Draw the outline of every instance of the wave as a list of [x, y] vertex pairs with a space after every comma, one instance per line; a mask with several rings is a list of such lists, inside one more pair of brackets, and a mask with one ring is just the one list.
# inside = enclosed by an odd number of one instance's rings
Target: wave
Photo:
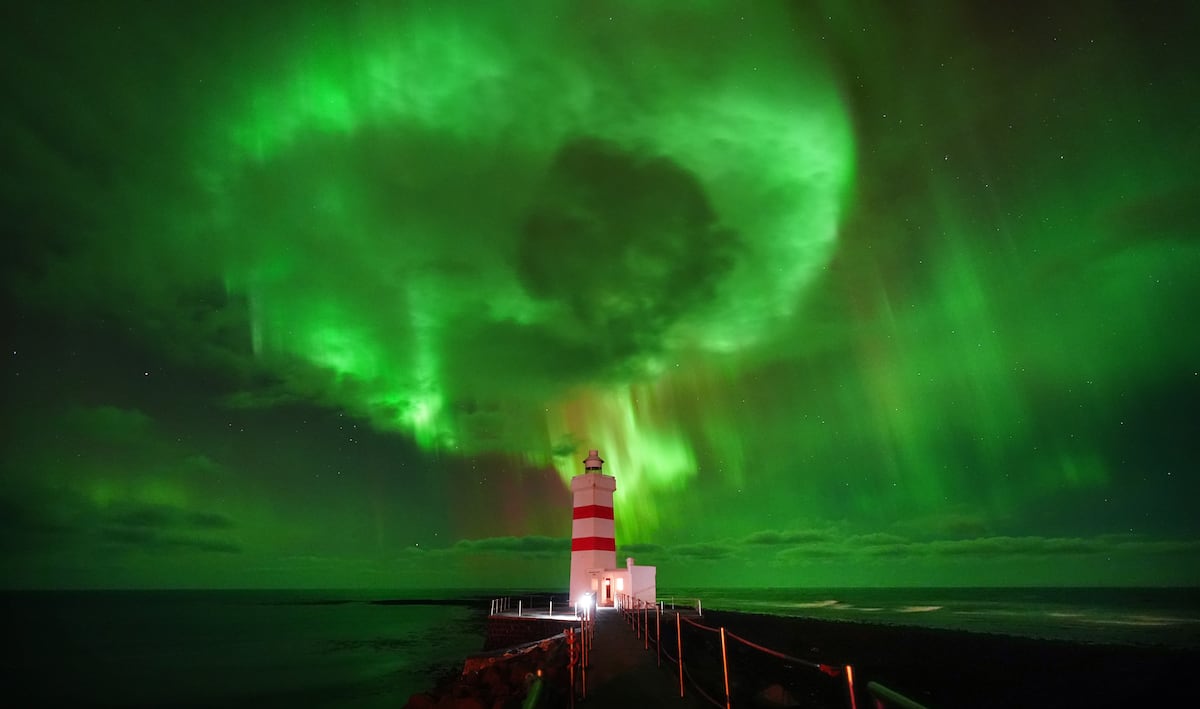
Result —
[[791, 604], [791, 607], [800, 608], [816, 608], [839, 607], [849, 607], [837, 600], [830, 599], [830, 600], [815, 601], [809, 602], [799, 602]]
[[896, 609], [899, 613], [925, 613], [940, 610], [944, 607], [940, 605], [911, 605], [907, 606], [903, 606]]
[[1100, 625], [1107, 625], [1141, 627], [1165, 627], [1179, 625], [1178, 619], [1147, 617], [1105, 618], [1085, 618], [1081, 618], [1085, 622]]

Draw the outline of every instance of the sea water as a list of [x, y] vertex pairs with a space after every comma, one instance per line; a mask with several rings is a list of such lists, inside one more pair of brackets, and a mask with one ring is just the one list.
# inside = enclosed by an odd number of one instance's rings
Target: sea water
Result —
[[[4, 664], [5, 696], [18, 698], [18, 705], [129, 706], [281, 706], [400, 707], [412, 693], [429, 688], [439, 676], [460, 670], [464, 656], [482, 650], [487, 598], [468, 598], [457, 604], [381, 604], [372, 601], [398, 598], [384, 592], [305, 591], [96, 591], [5, 593], [5, 636], [12, 661]], [[436, 594], [442, 602], [452, 594]]]
[[667, 603], [693, 604], [698, 597], [705, 608], [829, 620], [915, 626], [1084, 642], [1147, 645], [1200, 649], [1200, 588], [933, 588], [823, 589], [774, 588], [726, 589], [680, 589], [659, 594]]

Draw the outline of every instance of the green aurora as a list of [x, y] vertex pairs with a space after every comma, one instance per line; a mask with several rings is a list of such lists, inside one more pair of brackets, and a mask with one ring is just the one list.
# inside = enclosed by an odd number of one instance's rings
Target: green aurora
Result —
[[9, 587], [328, 587], [565, 586], [570, 522], [567, 480], [594, 446], [617, 478], [618, 551], [659, 566], [659, 585], [1200, 585], [1195, 426], [1199, 419], [1200, 185], [1200, 71], [1183, 29], [1200, 19], [1191, 5], [1056, 4], [539, 2], [520, 5], [410, 2], [219, 7], [203, 4], [54, 4], [15, 11], [6, 23], [3, 203], [7, 221], [5, 438], [0, 506]]

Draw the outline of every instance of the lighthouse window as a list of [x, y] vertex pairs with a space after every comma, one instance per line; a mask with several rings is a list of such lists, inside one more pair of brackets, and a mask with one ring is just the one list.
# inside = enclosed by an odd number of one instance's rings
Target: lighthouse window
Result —
[[618, 592], [623, 591], [624, 589], [624, 581], [623, 577], [618, 577], [616, 580], [616, 588]]

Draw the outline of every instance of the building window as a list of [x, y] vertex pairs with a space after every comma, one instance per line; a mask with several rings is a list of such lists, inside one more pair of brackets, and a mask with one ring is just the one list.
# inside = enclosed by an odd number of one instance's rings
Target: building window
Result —
[[619, 592], [624, 590], [624, 578], [619, 576], [616, 580], [616, 590]]

